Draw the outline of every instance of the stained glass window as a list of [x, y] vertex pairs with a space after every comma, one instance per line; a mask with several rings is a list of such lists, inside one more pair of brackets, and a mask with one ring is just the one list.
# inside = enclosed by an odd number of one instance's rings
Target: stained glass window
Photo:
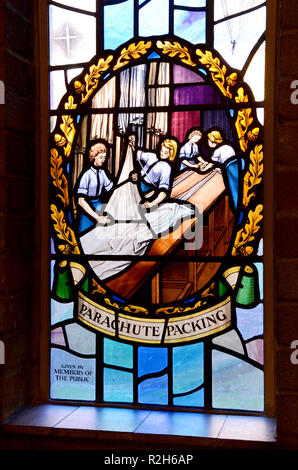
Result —
[[265, 30], [266, 26], [266, 2], [255, 0], [94, 0], [48, 1], [49, 39], [49, 141], [50, 293], [50, 398], [55, 400], [187, 408], [264, 411], [263, 204]]

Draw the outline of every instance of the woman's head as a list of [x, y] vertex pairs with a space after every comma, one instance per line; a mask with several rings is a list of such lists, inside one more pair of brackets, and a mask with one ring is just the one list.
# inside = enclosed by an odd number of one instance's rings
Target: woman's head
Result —
[[177, 149], [178, 146], [176, 141], [172, 139], [165, 139], [167, 140], [163, 141], [161, 145], [160, 156], [161, 159], [164, 160], [174, 161], [175, 157], [176, 157]]
[[192, 142], [195, 143], [199, 142], [202, 137], [202, 133], [201, 131], [197, 129], [198, 130], [194, 130], [188, 135], [188, 139]]
[[223, 142], [223, 138], [221, 132], [217, 130], [213, 130], [207, 134], [208, 140], [208, 144], [210, 147], [214, 147], [222, 143]]
[[106, 158], [107, 150], [107, 146], [103, 143], [97, 143], [91, 147], [89, 153], [89, 157], [91, 164], [95, 165], [96, 166], [102, 166]]

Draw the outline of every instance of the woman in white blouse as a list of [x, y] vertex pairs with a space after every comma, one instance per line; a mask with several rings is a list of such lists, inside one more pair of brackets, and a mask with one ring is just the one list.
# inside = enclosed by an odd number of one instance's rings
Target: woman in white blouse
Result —
[[211, 157], [211, 162], [207, 162], [200, 156], [198, 159], [200, 165], [200, 169], [203, 173], [209, 171], [216, 166], [221, 169], [228, 189], [230, 193], [232, 205], [232, 209], [236, 210], [238, 205], [239, 181], [239, 168], [240, 162], [236, 155], [233, 147], [225, 142], [221, 130], [215, 129], [207, 133], [208, 141], [208, 145], [213, 151]]

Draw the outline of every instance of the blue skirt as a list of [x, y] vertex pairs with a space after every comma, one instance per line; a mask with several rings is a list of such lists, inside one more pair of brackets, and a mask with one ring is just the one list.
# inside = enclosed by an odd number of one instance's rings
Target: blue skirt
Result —
[[[95, 226], [97, 222], [92, 218], [88, 216], [85, 212], [81, 211], [80, 210], [79, 219], [79, 223], [78, 232], [80, 233], [90, 228]], [[100, 211], [102, 205], [99, 199], [92, 199], [88, 201], [90, 205], [96, 212]]]

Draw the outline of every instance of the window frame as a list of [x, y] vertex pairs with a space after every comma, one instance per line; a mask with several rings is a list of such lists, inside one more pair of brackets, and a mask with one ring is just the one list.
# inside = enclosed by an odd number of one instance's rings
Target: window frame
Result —
[[[37, 200], [36, 215], [37, 220], [36, 229], [36, 241], [38, 245], [38, 253], [36, 257], [35, 282], [33, 321], [32, 329], [33, 341], [33, 361], [31, 387], [30, 394], [35, 402], [41, 403], [56, 403], [49, 396], [49, 301], [50, 297], [49, 286], [49, 240], [48, 181], [49, 169], [48, 158], [49, 146], [48, 137], [49, 133], [48, 64], [48, 52], [47, 0], [40, 0], [37, 4], [35, 15], [36, 37], [36, 60], [39, 65], [36, 69], [36, 122], [37, 126], [36, 147], [36, 186]], [[277, 7], [277, 0], [267, 0], [266, 51], [265, 99], [264, 106], [265, 111], [264, 144], [266, 163], [264, 167], [264, 222], [263, 226], [264, 242], [264, 383], [264, 416], [275, 417], [275, 350], [274, 346], [275, 316], [273, 286], [274, 235], [273, 230], [273, 167], [275, 143], [274, 128], [275, 68], [275, 50]], [[215, 414], [261, 415], [253, 412], [223, 410], [211, 410]], [[162, 409], [163, 407], [145, 405], [137, 406], [127, 404], [120, 407], [129, 408]], [[116, 404], [92, 403], [93, 406], [114, 406]], [[194, 411], [204, 413], [202, 409]]]

